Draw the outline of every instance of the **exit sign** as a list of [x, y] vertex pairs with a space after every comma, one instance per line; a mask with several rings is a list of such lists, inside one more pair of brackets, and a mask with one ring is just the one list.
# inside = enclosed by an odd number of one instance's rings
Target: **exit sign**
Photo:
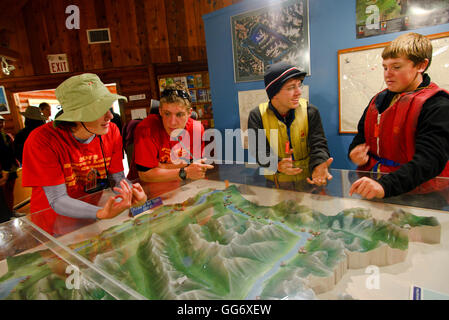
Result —
[[69, 72], [69, 68], [67, 60], [67, 55], [65, 54], [56, 54], [54, 55], [47, 55], [47, 56], [49, 63], [50, 73], [62, 73]]

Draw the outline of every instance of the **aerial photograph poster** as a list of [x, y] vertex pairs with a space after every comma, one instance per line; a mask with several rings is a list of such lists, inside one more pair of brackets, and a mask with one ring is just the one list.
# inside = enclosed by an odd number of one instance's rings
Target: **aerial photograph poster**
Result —
[[310, 74], [310, 51], [308, 17], [308, 0], [287, 0], [274, 5], [231, 17], [231, 24], [233, 51], [235, 80], [237, 82], [261, 80], [268, 65], [281, 61], [286, 61], [296, 66]]

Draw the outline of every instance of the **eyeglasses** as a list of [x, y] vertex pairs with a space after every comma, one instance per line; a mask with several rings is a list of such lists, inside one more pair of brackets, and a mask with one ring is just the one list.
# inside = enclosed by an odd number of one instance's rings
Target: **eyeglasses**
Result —
[[298, 89], [302, 89], [304, 88], [304, 84], [302, 82], [298, 85], [293, 85], [295, 84], [288, 85], [282, 88], [281, 90], [283, 89], [285, 90], [292, 91], [298, 88]]
[[161, 99], [163, 97], [168, 97], [172, 95], [172, 93], [174, 93], [179, 97], [186, 99], [190, 102], [191, 102], [191, 100], [190, 96], [187, 92], [183, 90], [173, 89], [164, 89], [164, 90], [161, 95]]

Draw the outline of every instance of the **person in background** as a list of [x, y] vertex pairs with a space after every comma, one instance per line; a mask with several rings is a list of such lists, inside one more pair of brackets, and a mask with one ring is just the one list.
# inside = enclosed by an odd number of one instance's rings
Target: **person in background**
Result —
[[[134, 154], [133, 161], [141, 181], [148, 182], [182, 181], [188, 179], [196, 180], [204, 178], [208, 169], [213, 169], [212, 165], [206, 164], [202, 156], [204, 145], [202, 138], [205, 129], [200, 122], [191, 118], [192, 109], [190, 96], [186, 88], [181, 85], [172, 84], [168, 86], [161, 94], [159, 114], [150, 114], [138, 124], [134, 131]], [[131, 168], [129, 177], [133, 175], [133, 168]]]
[[[302, 72], [296, 67], [285, 62], [279, 62], [269, 66], [264, 76], [265, 89], [270, 101], [261, 104], [250, 111], [248, 122], [248, 129], [255, 131], [256, 137], [258, 129], [266, 129], [266, 153], [267, 157], [274, 152], [278, 156], [277, 172], [265, 175], [267, 179], [277, 182], [301, 182], [306, 181], [310, 184], [319, 185], [325, 185], [332, 177], [329, 173], [328, 169], [333, 160], [330, 156], [318, 109], [309, 103], [306, 99], [300, 98], [302, 85], [306, 72]], [[259, 141], [257, 141], [255, 157], [259, 165], [263, 167], [267, 165], [260, 162], [259, 152], [265, 152], [259, 148]], [[278, 141], [269, 141], [269, 131], [278, 130]]]
[[26, 111], [21, 113], [25, 118], [25, 127], [18, 132], [15, 137], [14, 142], [14, 148], [16, 159], [22, 164], [22, 157], [24, 145], [26, 140], [31, 132], [38, 127], [46, 123], [46, 117], [41, 113], [41, 109], [34, 106], [29, 106]]
[[[122, 137], [123, 147], [127, 157], [128, 161], [128, 163], [131, 163], [132, 157], [133, 159], [134, 149], [134, 131], [136, 127], [143, 119], [133, 119], [123, 126], [122, 131]], [[137, 179], [137, 176], [133, 177]]]
[[0, 115], [0, 189], [2, 200], [0, 200], [3, 204], [4, 207], [0, 214], [0, 222], [4, 222], [8, 220], [12, 217], [14, 198], [14, 194], [13, 192], [15, 183], [17, 176], [18, 163], [14, 155], [13, 139], [12, 135], [4, 131], [5, 122], [5, 118]]
[[[94, 220], [112, 218], [133, 206], [143, 205], [147, 198], [140, 184], [131, 184], [125, 180], [121, 155], [122, 145], [120, 133], [115, 124], [111, 123], [112, 115], [109, 109], [115, 100], [127, 98], [109, 92], [96, 74], [85, 73], [68, 79], [58, 86], [55, 93], [62, 107], [62, 111], [53, 122], [48, 123], [32, 131], [25, 143], [23, 155], [23, 186], [32, 187], [30, 208], [32, 213], [31, 220], [47, 232], [58, 235], [70, 231], [80, 223], [80, 219]], [[115, 185], [113, 189], [118, 195], [108, 197], [105, 205], [90, 204], [77, 199], [83, 196], [91, 200], [100, 194], [99, 191], [109, 188]], [[35, 213], [48, 208], [51, 208], [40, 213]]]
[[354, 182], [350, 189], [350, 195], [359, 194], [368, 199], [390, 197], [412, 191], [423, 194], [448, 188], [449, 183], [443, 180], [432, 179], [437, 176], [449, 177], [449, 93], [436, 85], [425, 72], [430, 65], [432, 58], [432, 45], [429, 39], [417, 33], [408, 33], [399, 36], [382, 51], [384, 78], [387, 88], [374, 96], [365, 110], [358, 124], [358, 132], [349, 147], [348, 156], [358, 166], [358, 170], [388, 173], [376, 180], [368, 177], [363, 177]]
[[113, 115], [113, 119], [110, 121], [113, 123], [115, 123], [119, 130], [120, 133], [122, 130], [122, 123], [121, 118], [119, 114], [114, 112], [112, 106], [110, 109], [111, 114]]
[[[113, 116], [113, 119], [110, 121], [113, 123], [118, 127], [120, 133], [121, 133], [123, 128], [122, 127], [122, 123], [121, 118], [119, 114], [114, 112], [112, 107], [111, 106], [110, 111]], [[122, 153], [122, 159], [124, 158], [125, 152], [125, 148], [123, 148]]]
[[42, 114], [44, 115], [46, 122], [50, 121], [51, 113], [51, 106], [46, 102], [42, 102], [41, 104], [40, 102], [39, 108]]

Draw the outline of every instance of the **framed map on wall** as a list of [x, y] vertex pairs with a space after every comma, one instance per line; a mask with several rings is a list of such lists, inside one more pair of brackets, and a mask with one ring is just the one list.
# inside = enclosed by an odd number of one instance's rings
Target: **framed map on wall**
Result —
[[310, 74], [310, 54], [308, 12], [308, 0], [286, 0], [274, 5], [231, 17], [231, 26], [234, 66], [234, 77], [236, 82], [263, 80], [264, 72], [268, 65], [281, 61], [286, 61], [296, 66]]
[[0, 114], [9, 114], [10, 112], [8, 101], [6, 95], [5, 88], [2, 86], [0, 86]]
[[[386, 87], [384, 82], [382, 64], [382, 52], [384, 48], [389, 42], [347, 49], [338, 51], [339, 99], [339, 133], [357, 133], [357, 125], [361, 117], [371, 98]], [[449, 90], [449, 32], [445, 32], [426, 36], [432, 40], [433, 51], [431, 65], [427, 71], [432, 81], [444, 89]]]

